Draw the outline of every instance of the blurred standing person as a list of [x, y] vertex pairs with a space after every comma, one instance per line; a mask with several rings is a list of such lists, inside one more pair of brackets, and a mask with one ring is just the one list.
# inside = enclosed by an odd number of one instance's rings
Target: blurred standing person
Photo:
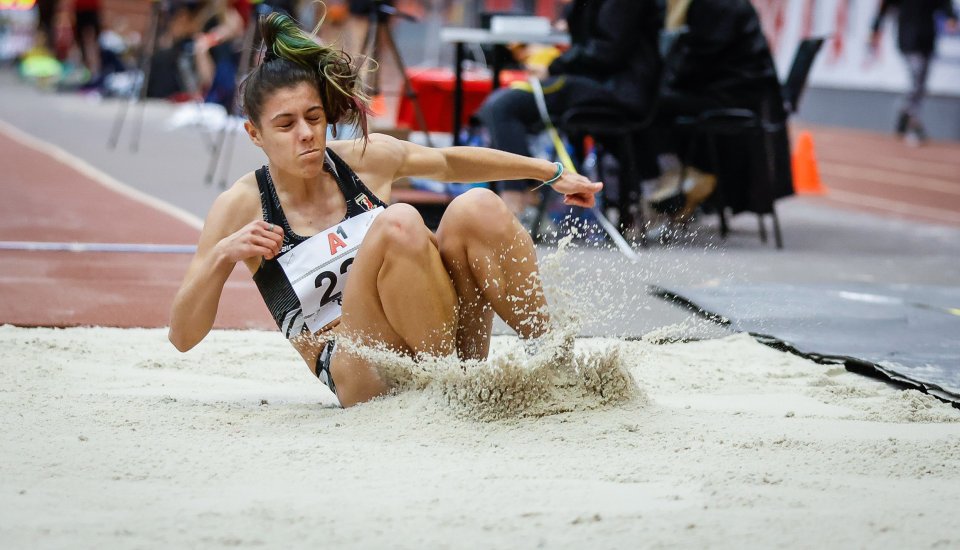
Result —
[[167, 23], [162, 35], [158, 38], [157, 47], [150, 60], [151, 66], [150, 78], [147, 84], [147, 96], [153, 98], [172, 98], [181, 96], [191, 91], [180, 70], [184, 57], [192, 55], [194, 37], [202, 31], [204, 2], [197, 0], [175, 0], [168, 6], [169, 12], [165, 15]]
[[51, 53], [55, 51], [55, 47], [54, 43], [55, 37], [55, 21], [59, 0], [38, 0], [37, 4], [38, 14], [38, 24], [37, 29], [42, 35], [37, 45], [43, 47]]
[[74, 10], [74, 34], [76, 43], [80, 51], [83, 64], [90, 73], [90, 81], [95, 82], [100, 78], [101, 62], [99, 39], [101, 31], [101, 0], [73, 0]]
[[194, 50], [195, 62], [199, 84], [205, 95], [205, 101], [222, 105], [229, 111], [232, 106], [236, 85], [239, 57], [236, 42], [244, 33], [243, 18], [230, 0], [209, 0], [201, 33], [194, 38]]
[[935, 16], [938, 12], [947, 17], [947, 26], [951, 31], [957, 29], [957, 15], [951, 0], [881, 0], [880, 8], [874, 21], [870, 47], [876, 52], [880, 45], [882, 20], [892, 9], [898, 11], [898, 46], [907, 64], [911, 82], [910, 88], [905, 97], [897, 120], [896, 133], [900, 136], [904, 136], [909, 145], [918, 146], [927, 138], [921, 119], [921, 107], [926, 94], [926, 86], [930, 63], [934, 55], [937, 32]]
[[[658, 0], [574, 0], [568, 11], [567, 23], [571, 37], [571, 47], [550, 63], [542, 83], [547, 111], [553, 116], [558, 116], [572, 108], [584, 106], [610, 106], [622, 109], [625, 116], [643, 116], [653, 106], [660, 67], [658, 39], [661, 18]], [[531, 156], [526, 134], [542, 128], [542, 123], [533, 93], [523, 88], [502, 88], [490, 95], [475, 115], [489, 132], [493, 148], [526, 156]], [[515, 215], [520, 215], [528, 205], [530, 189], [540, 183], [530, 180], [497, 182], [497, 192]], [[650, 164], [640, 166], [642, 177], [656, 176], [655, 157], [650, 175]]]

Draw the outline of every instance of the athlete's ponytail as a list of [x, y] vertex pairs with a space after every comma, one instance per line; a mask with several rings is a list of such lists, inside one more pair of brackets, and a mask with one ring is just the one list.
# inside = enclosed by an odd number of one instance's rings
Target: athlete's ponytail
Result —
[[303, 82], [316, 86], [329, 124], [341, 123], [358, 125], [365, 139], [368, 133], [366, 116], [369, 111], [369, 99], [363, 91], [363, 85], [360, 77], [361, 67], [354, 66], [350, 56], [338, 49], [318, 44], [311, 35], [303, 31], [289, 15], [276, 12], [260, 17], [260, 29], [263, 37], [265, 50], [262, 63], [248, 75], [241, 85], [244, 111], [252, 123], [258, 125], [264, 101], [276, 90], [295, 86]]

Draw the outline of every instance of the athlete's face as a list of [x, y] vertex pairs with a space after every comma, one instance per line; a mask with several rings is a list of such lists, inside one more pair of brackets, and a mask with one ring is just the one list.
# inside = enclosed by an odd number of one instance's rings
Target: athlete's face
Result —
[[252, 141], [264, 150], [273, 169], [301, 177], [311, 177], [319, 173], [323, 165], [327, 124], [325, 115], [318, 92], [314, 87], [304, 82], [292, 87], [278, 89], [267, 98], [263, 106], [258, 124], [254, 125], [249, 121], [245, 122], [245, 127]]

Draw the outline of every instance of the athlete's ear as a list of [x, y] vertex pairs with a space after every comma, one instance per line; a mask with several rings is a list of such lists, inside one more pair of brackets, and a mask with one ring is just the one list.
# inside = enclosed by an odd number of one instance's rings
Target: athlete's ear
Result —
[[262, 148], [263, 145], [261, 140], [259, 131], [255, 125], [251, 121], [247, 120], [244, 123], [244, 127], [247, 133], [253, 143], [257, 146]]

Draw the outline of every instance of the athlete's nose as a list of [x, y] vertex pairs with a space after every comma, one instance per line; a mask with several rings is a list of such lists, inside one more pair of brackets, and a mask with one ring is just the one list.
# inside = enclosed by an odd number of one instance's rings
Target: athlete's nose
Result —
[[298, 137], [300, 141], [305, 142], [310, 142], [313, 138], [313, 133], [312, 129], [306, 120], [300, 120], [297, 125]]

